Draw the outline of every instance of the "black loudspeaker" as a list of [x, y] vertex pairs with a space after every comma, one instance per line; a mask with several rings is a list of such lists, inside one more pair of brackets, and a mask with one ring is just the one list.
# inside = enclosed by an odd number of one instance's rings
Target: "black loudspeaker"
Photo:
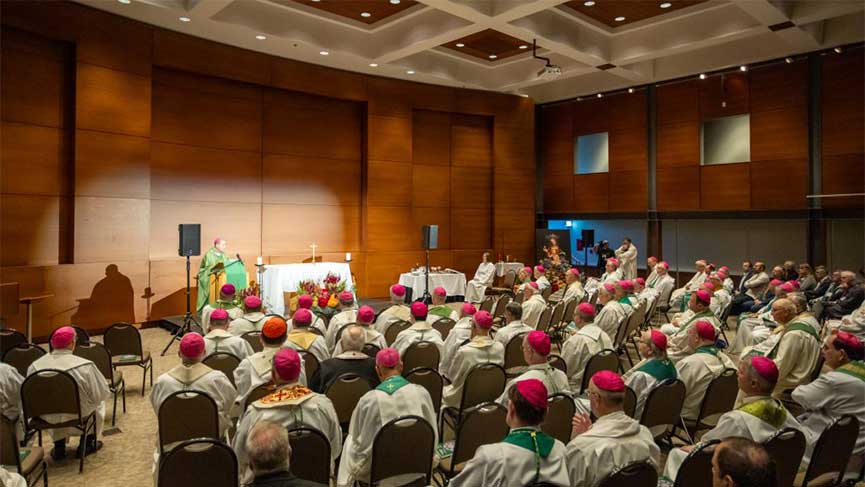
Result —
[[200, 224], [178, 224], [179, 240], [179, 249], [178, 251], [180, 256], [197, 256], [201, 254], [200, 245]]
[[595, 245], [594, 238], [594, 229], [583, 229], [581, 235], [583, 247], [592, 247]]
[[437, 249], [438, 233], [438, 225], [424, 225], [422, 231], [422, 245], [425, 250], [432, 250]]

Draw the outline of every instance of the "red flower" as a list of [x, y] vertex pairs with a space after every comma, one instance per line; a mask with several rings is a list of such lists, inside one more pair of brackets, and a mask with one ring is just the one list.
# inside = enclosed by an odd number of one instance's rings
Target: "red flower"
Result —
[[321, 308], [326, 308], [329, 298], [324, 295], [318, 297], [318, 307]]

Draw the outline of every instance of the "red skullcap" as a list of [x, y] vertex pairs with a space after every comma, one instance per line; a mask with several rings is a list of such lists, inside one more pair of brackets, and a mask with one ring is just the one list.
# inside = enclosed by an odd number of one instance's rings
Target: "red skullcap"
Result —
[[291, 382], [297, 380], [300, 375], [301, 369], [301, 360], [299, 355], [294, 349], [288, 348], [282, 348], [274, 355], [273, 362], [273, 368], [277, 375], [283, 380]]
[[374, 320], [375, 316], [375, 311], [369, 305], [361, 306], [357, 313], [357, 319], [361, 322], [366, 323], [370, 323]]
[[180, 345], [180, 351], [182, 356], [189, 359], [195, 359], [201, 356], [205, 350], [205, 343], [203, 338], [200, 334], [193, 332], [185, 334], [181, 340]]
[[533, 288], [534, 289], [539, 289], [537, 282], [533, 281], [528, 283], [529, 287]]
[[522, 271], [526, 272], [527, 274], [531, 274], [532, 272], [532, 268], [528, 266], [526, 266], [522, 268]]
[[776, 279], [772, 279], [769, 284], [771, 286], [777, 286], [783, 283], [781, 280]]
[[790, 280], [792, 281], [788, 281], [794, 288], [796, 290], [800, 289], [800, 285], [799, 281], [795, 280]]
[[547, 409], [547, 390], [543, 382], [537, 379], [526, 379], [516, 383], [516, 387], [519, 394], [525, 398], [528, 403], [538, 410], [543, 411]]
[[310, 309], [313, 304], [313, 298], [307, 294], [303, 294], [298, 297], [298, 307], [304, 309]]
[[599, 389], [610, 392], [623, 392], [625, 389], [625, 384], [621, 376], [614, 372], [607, 370], [603, 370], [594, 374], [591, 378], [591, 380]]
[[474, 320], [479, 327], [484, 329], [488, 329], [492, 327], [493, 323], [493, 317], [489, 312], [485, 311], [479, 311], [474, 314]]
[[578, 269], [574, 267], [571, 268], [567, 270], [568, 273], [578, 277], [580, 276], [580, 273]]
[[633, 283], [629, 280], [621, 280], [617, 282], [617, 286], [621, 288], [626, 291], [632, 291], [633, 289]]
[[445, 297], [447, 296], [447, 292], [445, 288], [440, 286], [435, 288], [434, 287], [433, 294], [439, 297]]
[[394, 296], [403, 297], [406, 293], [406, 287], [400, 284], [395, 284], [391, 286], [390, 291]]
[[380, 366], [392, 369], [398, 365], [400, 361], [400, 355], [398, 351], [394, 348], [387, 347], [381, 350], [376, 354], [376, 364]]
[[544, 273], [545, 271], [545, 269], [543, 265], [538, 265], [534, 267], [534, 270], [540, 273]]
[[223, 240], [223, 239], [224, 238], [218, 237], [213, 240], [213, 245], [217, 245], [219, 242]]
[[713, 291], [714, 291], [714, 285], [710, 282], [704, 282], [701, 287], [705, 290], [710, 292]]
[[608, 258], [606, 262], [611, 264], [617, 267], [619, 266], [619, 262], [618, 259], [614, 258]]
[[244, 306], [249, 309], [259, 308], [261, 306], [262, 302], [260, 298], [256, 296], [247, 296], [244, 300]]
[[645, 279], [641, 277], [639, 277], [633, 280], [637, 283], [641, 286], [645, 286]]
[[75, 340], [76, 334], [75, 330], [70, 326], [65, 326], [56, 330], [51, 337], [51, 346], [55, 349], [64, 349], [70, 345]]
[[729, 267], [725, 265], [724, 265], [719, 268], [719, 271], [728, 271], [729, 269]]
[[695, 293], [696, 299], [706, 305], [710, 304], [711, 300], [711, 296], [707, 291], [703, 290], [700, 290]]
[[610, 293], [614, 293], [615, 291], [615, 285], [614, 285], [610, 283], [605, 283], [603, 286], [605, 290], [609, 292]]
[[578, 312], [585, 316], [589, 316], [594, 317], [596, 312], [594, 305], [587, 303], [580, 303], [577, 308]]
[[717, 338], [716, 331], [713, 325], [709, 321], [703, 320], [698, 320], [695, 325], [696, 331], [699, 337], [708, 340], [713, 340], [713, 341]]
[[313, 319], [312, 312], [307, 309], [302, 308], [297, 310], [294, 314], [292, 318], [293, 323], [305, 326], [311, 324]]
[[[262, 335], [266, 337], [266, 338], [275, 339], [285, 335], [287, 331], [287, 326], [285, 320], [277, 316], [275, 316], [268, 319], [264, 324], [262, 328]], [[294, 314], [296, 317], [300, 310]], [[310, 311], [302, 310], [308, 313]]]
[[535, 330], [528, 333], [527, 338], [529, 344], [538, 354], [545, 356], [549, 355], [551, 348], [551, 339], [544, 331]]
[[210, 316], [210, 321], [217, 321], [228, 320], [229, 316], [227, 311], [223, 309], [215, 309]]
[[728, 276], [728, 272], [724, 270], [719, 270], [717, 273], [718, 278], [722, 280], [726, 279]]
[[752, 356], [751, 361], [751, 365], [756, 372], [764, 379], [773, 383], [777, 382], [779, 374], [779, 371], [774, 361], [766, 357], [760, 356]]
[[464, 303], [462, 306], [462, 312], [465, 314], [470, 316], [475, 314], [477, 310], [476, 310], [475, 306], [471, 303]]
[[348, 291], [342, 291], [338, 296], [339, 301], [343, 303], [349, 304], [353, 302], [354, 301], [354, 297], [352, 293]]
[[857, 349], [861, 351], [865, 351], [865, 345], [857, 336], [847, 332], [843, 331], [838, 331], [834, 339], [840, 341], [850, 348]]
[[669, 269], [669, 264], [665, 261], [663, 261], [658, 264], [664, 267], [665, 269]]
[[226, 295], [233, 295], [236, 293], [236, 289], [234, 285], [229, 283], [230, 284], [225, 284], [221, 287], [220, 292], [221, 294]]
[[785, 282], [779, 286], [779, 290], [780, 289], [788, 293], [796, 292], [795, 291], [795, 289], [793, 285], [789, 282]]
[[416, 318], [424, 318], [428, 314], [428, 310], [427, 305], [420, 301], [417, 301], [411, 304], [411, 314]]
[[650, 337], [655, 346], [661, 350], [667, 350], [667, 338], [665, 334], [653, 328], [650, 332]]

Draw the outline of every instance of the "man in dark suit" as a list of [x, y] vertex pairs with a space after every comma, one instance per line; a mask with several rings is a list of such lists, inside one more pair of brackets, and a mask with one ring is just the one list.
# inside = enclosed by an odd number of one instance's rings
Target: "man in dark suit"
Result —
[[821, 265], [815, 266], [815, 278], [817, 282], [814, 288], [805, 291], [805, 295], [809, 300], [822, 297], [833, 283], [832, 279], [828, 274], [826, 267]]
[[289, 469], [290, 465], [291, 449], [288, 439], [288, 431], [280, 425], [269, 421], [259, 421], [250, 431], [246, 441], [246, 447], [250, 467], [254, 475], [254, 480], [246, 486], [251, 487], [324, 487], [326, 485], [297, 478]]
[[342, 375], [347, 374], [355, 374], [367, 380], [372, 388], [376, 387], [380, 382], [375, 370], [375, 359], [368, 356], [362, 351], [366, 341], [365, 329], [355, 325], [346, 327], [340, 340], [343, 352], [331, 358], [321, 362], [319, 369], [314, 373], [309, 383], [311, 389], [320, 393], [325, 393], [328, 387]]
[[751, 261], [746, 259], [742, 264], [742, 268], [743, 274], [741, 278], [735, 291], [736, 295], [746, 293], [748, 289], [745, 285], [746, 281], [751, 278], [754, 272]]
[[856, 310], [861, 304], [865, 298], [865, 289], [862, 284], [857, 282], [855, 273], [851, 271], [843, 271], [841, 274], [840, 294], [836, 293], [832, 300], [826, 306], [826, 317], [829, 319], [840, 319]]

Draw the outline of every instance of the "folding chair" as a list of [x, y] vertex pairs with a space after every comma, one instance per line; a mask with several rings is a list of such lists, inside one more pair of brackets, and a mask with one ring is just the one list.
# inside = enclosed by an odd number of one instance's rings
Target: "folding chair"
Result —
[[370, 343], [365, 343], [362, 352], [371, 358], [376, 358], [377, 354], [381, 349], [377, 345]]
[[16, 330], [9, 328], [0, 329], [0, 358], [2, 358], [8, 350], [14, 348], [23, 343], [27, 343], [27, 337], [22, 333]]
[[112, 426], [116, 425], [116, 414], [118, 394], [122, 394], [122, 402], [123, 412], [126, 413], [126, 396], [125, 381], [123, 377], [122, 371], [115, 371], [112, 366], [110, 354], [105, 346], [97, 342], [88, 342], [90, 343], [77, 345], [73, 353], [94, 363], [105, 378], [114, 397], [113, 403]]
[[252, 348], [256, 353], [263, 350], [263, 345], [260, 339], [261, 333], [260, 331], [250, 331], [241, 335], [241, 338], [248, 342]]
[[292, 455], [290, 465], [290, 469], [293, 474], [302, 479], [327, 485], [330, 483], [331, 456], [331, 446], [327, 437], [318, 429], [307, 427], [297, 427], [288, 430], [289, 442], [292, 449]]
[[372, 389], [368, 381], [361, 377], [355, 374], [343, 374], [328, 386], [325, 394], [332, 402], [340, 423], [344, 430], [348, 427], [353, 412], [359, 400], [364, 394]]
[[308, 379], [311, 379], [313, 377], [320, 367], [320, 364], [316, 356], [310, 352], [305, 350], [298, 351], [304, 362], [304, 371]]
[[12, 466], [26, 480], [27, 485], [34, 486], [41, 476], [43, 486], [47, 487], [48, 479], [47, 464], [45, 460], [44, 449], [40, 446], [33, 446], [20, 451], [15, 424], [5, 416], [0, 415], [2, 423], [0, 435], [0, 465]]
[[[681, 411], [686, 393], [685, 383], [678, 379], [667, 379], [654, 387], [648, 394], [640, 419], [640, 423], [650, 429], [656, 439], [666, 434], [669, 428], [679, 424]], [[660, 429], [661, 425], [665, 428]]]
[[131, 324], [125, 323], [118, 323], [109, 327], [104, 333], [103, 342], [111, 354], [113, 366], [117, 367], [134, 365], [143, 368], [141, 396], [144, 396], [147, 371], [150, 371], [150, 385], [153, 386], [153, 365], [150, 353], [143, 351], [141, 338], [139, 330]]
[[158, 443], [161, 461], [163, 454], [185, 441], [198, 438], [220, 439], [218, 408], [214, 400], [204, 392], [191, 390], [173, 392], [160, 405], [157, 413], [158, 427]]
[[396, 338], [399, 333], [411, 327], [411, 323], [405, 320], [397, 320], [390, 323], [385, 331], [385, 340], [388, 346], [392, 345]]
[[628, 386], [625, 386], [625, 394], [623, 406], [623, 410], [627, 416], [636, 419], [635, 416], [637, 398], [636, 394], [634, 390]]
[[441, 412], [439, 430], [442, 434], [445, 423], [455, 431], [461, 422], [465, 411], [482, 403], [495, 401], [504, 391], [507, 379], [504, 369], [499, 365], [491, 363], [477, 364], [471, 369], [464, 383], [459, 408], [446, 407]]
[[12, 366], [24, 377], [26, 377], [30, 365], [46, 353], [41, 347], [26, 342], [22, 342], [15, 347], [7, 350], [3, 357], [3, 362]]
[[449, 318], [441, 318], [433, 323], [432, 326], [435, 329], [441, 334], [443, 340], [445, 340], [450, 332], [456, 324], [455, 321]]
[[427, 368], [438, 369], [440, 358], [438, 347], [433, 342], [421, 340], [413, 343], [408, 347], [403, 355], [403, 366], [404, 370], [410, 371], [416, 368], [422, 367]]
[[215, 352], [205, 357], [202, 362], [205, 365], [213, 369], [224, 373], [231, 383], [231, 384], [236, 386], [234, 378], [234, 371], [239, 365], [241, 361], [238, 357], [233, 354], [226, 352]]
[[647, 461], [640, 461], [628, 464], [608, 474], [598, 485], [598, 487], [656, 487], [658, 483], [658, 475], [654, 465]]
[[492, 296], [487, 296], [482, 302], [480, 307], [477, 311], [484, 311], [491, 312], [495, 301], [495, 298]]
[[249, 405], [262, 398], [276, 391], [277, 387], [276, 385], [269, 381], [254, 387], [246, 397], [243, 407], [243, 411], [245, 412]]
[[399, 416], [388, 422], [378, 431], [373, 439], [369, 485], [376, 485], [383, 480], [402, 475], [418, 474], [424, 478], [424, 485], [429, 485], [436, 438], [433, 428], [424, 418], [415, 415]]
[[[681, 423], [688, 438], [678, 438], [693, 444], [693, 439], [698, 431], [709, 429], [715, 426], [720, 415], [733, 409], [738, 392], [737, 370], [727, 368], [719, 376], [712, 380], [707, 388], [696, 421], [690, 421], [682, 418]], [[677, 427], [673, 429], [674, 435]]]
[[238, 466], [237, 459], [232, 449], [227, 445], [217, 440], [198, 438], [182, 442], [178, 444], [161, 458], [158, 474], [157, 487], [188, 487], [194, 485], [213, 487], [238, 487]]
[[711, 459], [713, 455], [715, 446], [721, 441], [719, 439], [698, 444], [687, 455], [677, 473], [674, 485], [674, 487], [683, 487], [708, 486], [712, 485], [712, 470]]
[[462, 421], [456, 426], [453, 454], [449, 457], [441, 459], [436, 469], [436, 473], [444, 480], [437, 485], [443, 485], [460, 472], [466, 462], [473, 457], [479, 446], [500, 442], [508, 433], [509, 429], [505, 419], [507, 413], [505, 408], [498, 404], [490, 402], [485, 402], [465, 411]]
[[563, 357], [557, 354], [550, 354], [548, 357], [548, 363], [552, 366], [562, 371], [567, 375], [567, 363]]
[[615, 351], [608, 349], [604, 349], [592, 356], [586, 364], [581, 384], [580, 395], [584, 394], [588, 387], [589, 381], [594, 374], [602, 370], [607, 370], [615, 372], [619, 369], [619, 358]]
[[440, 410], [444, 384], [444, 380], [437, 370], [425, 367], [416, 367], [403, 376], [408, 381], [423, 387], [428, 391], [432, 400], [435, 412]]
[[806, 447], [806, 440], [804, 435], [801, 431], [791, 428], [784, 428], [776, 433], [768, 440], [763, 443], [771, 458], [775, 462], [777, 487], [787, 487], [793, 485], [799, 469], [799, 466], [804, 455]]
[[541, 430], [551, 436], [567, 444], [570, 439], [572, 428], [571, 422], [576, 411], [576, 407], [572, 398], [568, 395], [561, 393], [557, 393], [548, 397], [548, 408], [543, 422], [541, 425]]
[[527, 366], [522, 349], [522, 343], [528, 333], [521, 333], [512, 337], [508, 342], [505, 348], [504, 361], [504, 368], [509, 376], [518, 376]]
[[844, 415], [831, 423], [821, 434], [814, 447], [806, 472], [797, 476], [795, 483], [796, 487], [804, 487], [816, 485], [835, 485], [840, 483], [844, 475], [859, 433], [860, 427], [858, 419], [851, 415]]

